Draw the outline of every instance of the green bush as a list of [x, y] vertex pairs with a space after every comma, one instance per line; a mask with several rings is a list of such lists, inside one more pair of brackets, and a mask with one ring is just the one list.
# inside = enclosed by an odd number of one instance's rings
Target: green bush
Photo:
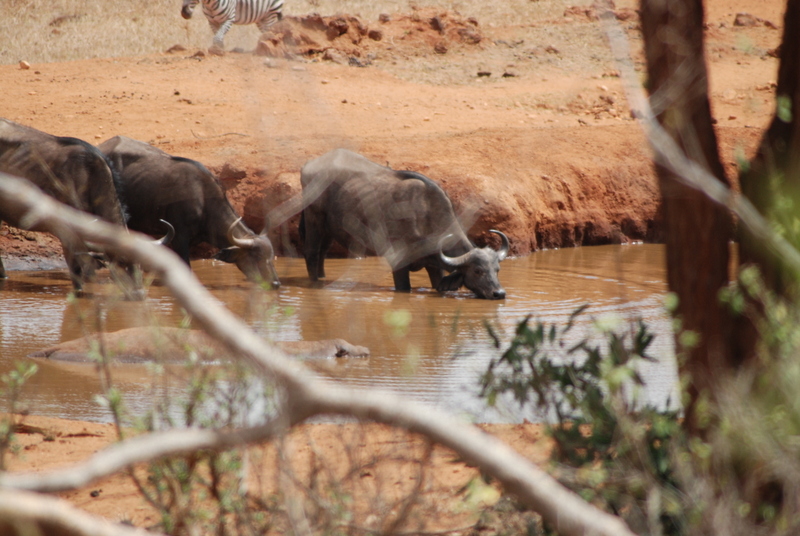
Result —
[[[514, 337], [500, 357], [491, 361], [481, 379], [482, 395], [490, 405], [495, 405], [498, 396], [510, 393], [521, 407], [528, 407], [548, 419], [547, 430], [554, 442], [551, 458], [553, 473], [561, 482], [593, 504], [623, 517], [633, 530], [642, 534], [682, 534], [686, 516], [681, 488], [675, 477], [673, 457], [676, 448], [685, 449], [685, 439], [680, 426], [677, 411], [657, 408], [641, 403], [639, 395], [643, 382], [637, 370], [637, 363], [654, 360], [646, 352], [655, 337], [640, 320], [627, 330], [613, 322], [594, 322], [595, 335], [574, 336], [576, 321], [587, 311], [585, 306], [574, 311], [565, 325], [534, 323], [529, 316], [518, 324]], [[502, 346], [499, 338], [489, 326], [489, 332], [497, 347]]]

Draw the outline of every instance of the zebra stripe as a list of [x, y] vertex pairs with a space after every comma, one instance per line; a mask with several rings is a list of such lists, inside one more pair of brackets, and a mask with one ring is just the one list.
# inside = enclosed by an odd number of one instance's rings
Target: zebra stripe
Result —
[[281, 19], [284, 0], [184, 0], [182, 10], [182, 16], [187, 19], [192, 16], [192, 12], [198, 3], [202, 3], [203, 12], [215, 34], [213, 42], [215, 47], [222, 49], [224, 36], [233, 24], [256, 24], [261, 32], [265, 32], [267, 28]]

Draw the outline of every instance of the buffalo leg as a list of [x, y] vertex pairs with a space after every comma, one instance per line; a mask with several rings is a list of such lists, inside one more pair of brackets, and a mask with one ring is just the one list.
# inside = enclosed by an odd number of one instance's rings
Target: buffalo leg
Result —
[[326, 276], [324, 266], [325, 259], [327, 255], [327, 252], [331, 246], [332, 240], [329, 236], [325, 235], [322, 239], [320, 243], [317, 260], [317, 274], [319, 278], [325, 278]]
[[409, 270], [408, 268], [404, 268], [394, 271], [393, 272], [393, 276], [395, 288], [396, 291], [408, 292], [411, 290]]
[[437, 267], [426, 267], [426, 270], [429, 276], [431, 282], [431, 286], [433, 289], [437, 289], [441, 281], [443, 276], [443, 272], [441, 268]]
[[[169, 246], [186, 264], [190, 266], [190, 245], [188, 241], [183, 239], [177, 240], [173, 239]], [[181, 237], [186, 236], [185, 234], [182, 234]], [[176, 233], [176, 239], [177, 237], [177, 231]]]
[[324, 278], [324, 257], [318, 248], [312, 249], [304, 247], [304, 254], [308, 275], [312, 281], [316, 281], [321, 278]]
[[313, 282], [325, 277], [324, 266], [324, 259], [328, 248], [331, 242], [330, 238], [325, 235], [321, 228], [322, 226], [317, 224], [317, 218], [304, 213], [305, 225], [303, 252], [309, 277]]

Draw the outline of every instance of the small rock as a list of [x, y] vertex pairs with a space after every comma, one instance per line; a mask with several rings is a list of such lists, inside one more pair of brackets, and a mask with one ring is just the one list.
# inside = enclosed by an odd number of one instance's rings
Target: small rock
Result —
[[482, 36], [477, 29], [466, 27], [468, 28], [462, 28], [458, 30], [458, 34], [462, 41], [468, 44], [477, 44], [481, 42]]
[[354, 56], [350, 56], [348, 60], [348, 64], [351, 66], [360, 67], [366, 67], [371, 62], [367, 61], [363, 61], [358, 58]]
[[190, 57], [200, 59], [205, 57], [206, 55], [205, 51], [199, 50]]
[[31, 69], [30, 68], [30, 64], [26, 61], [22, 60], [24, 61], [20, 61], [19, 64], [20, 69], [25, 70]]
[[728, 118], [728, 120], [736, 120], [737, 118], [738, 117], [734, 115], [730, 115]]
[[548, 45], [545, 49], [546, 52], [549, 53], [556, 54], [560, 54], [560, 51], [556, 47], [552, 45]]
[[379, 22], [384, 23], [391, 21], [391, 17], [389, 14], [383, 13], [379, 15]]
[[182, 45], [180, 44], [176, 44], [171, 47], [164, 52], [168, 53], [172, 53], [181, 52], [188, 50]]
[[478, 71], [477, 74], [478, 77], [487, 77], [491, 76], [491, 72], [489, 71]]
[[327, 48], [323, 54], [322, 59], [327, 61], [331, 61], [335, 63], [344, 65], [348, 62], [345, 55], [339, 51], [333, 48]]
[[748, 13], [737, 13], [734, 20], [734, 26], [749, 27], [756, 26], [758, 22], [757, 18]]
[[328, 82], [330, 81], [324, 79], [319, 82], [324, 85], [330, 83]]
[[519, 76], [517, 72], [513, 70], [507, 70], [503, 73], [502, 77], [506, 78], [511, 77], [517, 77]]
[[327, 36], [330, 41], [348, 32], [349, 27], [348, 23], [343, 17], [339, 16], [330, 21], [328, 25]]
[[434, 52], [438, 54], [443, 54], [447, 53], [448, 49], [446, 43], [443, 41], [438, 41], [434, 46]]
[[373, 29], [368, 31], [368, 37], [373, 40], [376, 41], [381, 41], [383, 37], [383, 32], [379, 30]]
[[432, 18], [431, 17], [430, 21], [431, 28], [443, 35], [446, 25], [440, 16], [436, 16]]

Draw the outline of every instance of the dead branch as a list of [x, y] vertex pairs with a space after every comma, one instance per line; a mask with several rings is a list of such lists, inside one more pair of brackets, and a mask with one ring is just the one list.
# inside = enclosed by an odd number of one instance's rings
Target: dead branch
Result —
[[[69, 229], [79, 236], [123, 257], [140, 263], [143, 269], [156, 273], [182, 306], [205, 330], [260, 373], [274, 380], [283, 387], [285, 399], [282, 417], [268, 426], [283, 429], [316, 415], [329, 414], [347, 415], [406, 428], [452, 449], [464, 459], [496, 478], [508, 491], [517, 495], [522, 502], [538, 513], [562, 535], [634, 536], [621, 519], [591, 506], [531, 462], [497, 439], [438, 410], [407, 401], [390, 394], [371, 391], [356, 391], [315, 378], [299, 363], [288, 359], [284, 353], [259, 337], [209, 293], [174, 253], [109, 224], [93, 221], [89, 216], [59, 204], [26, 182], [6, 175], [0, 175], [0, 212], [13, 211], [24, 214], [22, 221], [50, 230]], [[108, 449], [86, 460], [84, 466], [97, 478], [118, 471], [120, 464], [133, 465], [120, 457], [117, 464], [102, 464], [96, 460], [107, 462]], [[128, 448], [129, 439], [114, 448], [142, 461], [133, 451], [156, 442], [152, 435], [138, 438], [137, 449]], [[215, 432], [183, 431], [187, 434], [195, 433], [209, 441], [231, 436]], [[49, 473], [26, 476], [29, 489], [37, 489], [36, 480], [49, 478]], [[8, 475], [1, 484], [8, 486]]]
[[124, 525], [93, 516], [73, 506], [66, 501], [36, 493], [7, 489], [0, 489], [0, 533], [6, 536], [36, 534], [44, 534], [62, 536], [154, 536], [156, 533]]

